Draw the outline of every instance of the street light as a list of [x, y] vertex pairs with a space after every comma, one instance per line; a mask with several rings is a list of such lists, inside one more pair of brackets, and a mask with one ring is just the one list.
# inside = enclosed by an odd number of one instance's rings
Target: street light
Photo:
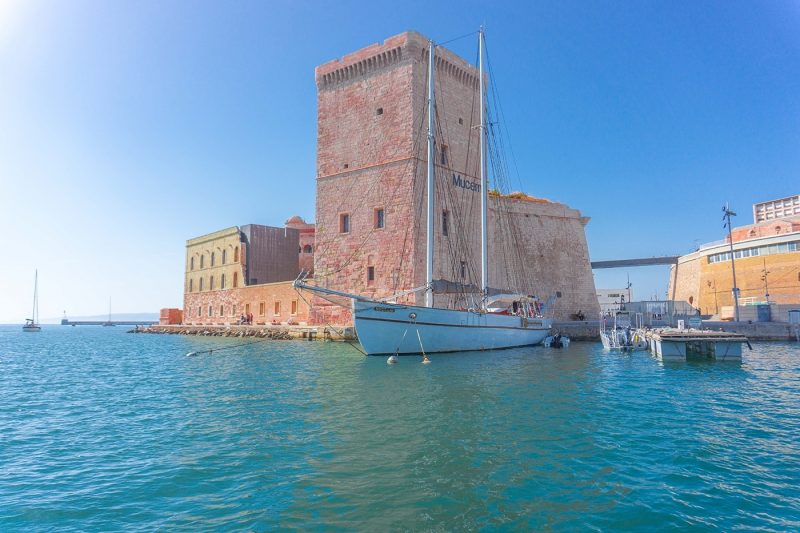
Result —
[[739, 322], [740, 317], [739, 310], [739, 302], [738, 297], [739, 289], [737, 288], [735, 268], [735, 262], [732, 237], [732, 228], [730, 218], [732, 216], [736, 216], [736, 213], [730, 209], [727, 202], [722, 209], [724, 213], [723, 220], [726, 221], [723, 227], [727, 227], [729, 234], [730, 255], [732, 268], [733, 285], [732, 290], [735, 307], [735, 321]]

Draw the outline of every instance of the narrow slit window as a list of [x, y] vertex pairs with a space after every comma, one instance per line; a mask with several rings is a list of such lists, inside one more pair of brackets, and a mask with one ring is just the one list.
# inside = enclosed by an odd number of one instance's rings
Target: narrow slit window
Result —
[[368, 266], [367, 269], [367, 280], [370, 284], [374, 282], [375, 280], [375, 267], [373, 266]]
[[443, 211], [442, 214], [442, 234], [445, 236], [449, 235], [449, 220], [448, 211]]
[[340, 214], [339, 229], [340, 233], [350, 233], [350, 214]]
[[384, 228], [385, 222], [385, 212], [383, 208], [379, 208], [375, 210], [374, 222], [374, 226], [376, 229], [380, 229]]

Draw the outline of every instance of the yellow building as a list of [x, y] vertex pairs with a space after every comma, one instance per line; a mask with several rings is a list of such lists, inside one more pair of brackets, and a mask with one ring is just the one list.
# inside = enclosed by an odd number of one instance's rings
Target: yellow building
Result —
[[[761, 221], [751, 225], [736, 228], [732, 230], [733, 255], [740, 306], [763, 304], [800, 304], [800, 216], [791, 216]], [[733, 304], [733, 273], [730, 241], [725, 239], [704, 245], [694, 252], [681, 257], [670, 273], [670, 299], [686, 301], [700, 310], [703, 315], [721, 315], [729, 318]]]

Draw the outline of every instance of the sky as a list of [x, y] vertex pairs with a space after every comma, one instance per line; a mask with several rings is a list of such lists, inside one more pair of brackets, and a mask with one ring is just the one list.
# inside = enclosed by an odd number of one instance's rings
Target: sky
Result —
[[[670, 1], [403, 2], [305, 1], [269, 2], [0, 0], [0, 323], [18, 323], [30, 314], [34, 270], [38, 268], [41, 318], [104, 314], [110, 298], [114, 312], [156, 312], [159, 308], [182, 306], [185, 239], [231, 226], [252, 223], [280, 225], [293, 214], [314, 218], [316, 110], [315, 66], [412, 28], [441, 43], [486, 26], [487, 45], [522, 186], [529, 194], [566, 203], [591, 218], [586, 230], [592, 260], [684, 254], [702, 243], [722, 238], [721, 206], [727, 201], [738, 214], [735, 224], [752, 223], [751, 203], [800, 193], [800, 1]], [[597, 287], [620, 287], [631, 281], [635, 298], [664, 297], [668, 280], [667, 266], [595, 272]], [[475, 42], [462, 39], [446, 45], [467, 59], [475, 58]]]

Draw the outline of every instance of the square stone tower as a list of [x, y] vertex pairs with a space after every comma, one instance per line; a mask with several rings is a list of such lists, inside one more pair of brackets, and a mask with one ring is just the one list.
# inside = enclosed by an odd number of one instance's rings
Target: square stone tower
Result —
[[[428, 39], [415, 32], [406, 32], [318, 67], [315, 72], [318, 94], [317, 220], [315, 272], [321, 283], [328, 287], [375, 297], [382, 297], [424, 284], [426, 204], [425, 178], [426, 156]], [[478, 134], [477, 73], [475, 68], [445, 49], [436, 50], [437, 138], [448, 139], [437, 143], [437, 178], [458, 174], [461, 183], [476, 183]], [[448, 196], [442, 183], [437, 183], [438, 232], [453, 237], [459, 229], [452, 216], [446, 216]], [[479, 188], [458, 187], [457, 194], [466, 195], [469, 204], [479, 200]], [[437, 235], [436, 250], [444, 254], [451, 245]], [[436, 276], [450, 277], [441, 271], [443, 261], [437, 261]], [[410, 301], [422, 301], [419, 295]]]
[[[317, 67], [318, 119], [315, 279], [323, 286], [378, 299], [425, 284], [427, 210], [426, 206], [428, 39], [415, 32], [406, 32]], [[435, 68], [436, 108], [434, 278], [479, 285], [480, 279], [479, 85], [477, 69], [448, 50], [437, 46]], [[580, 295], [581, 303], [571, 302], [564, 310], [591, 312], [597, 307], [583, 227], [588, 219], [561, 204], [544, 201], [536, 203], [491, 194], [489, 207], [490, 243], [489, 285], [504, 289], [523, 280], [526, 290], [546, 298], [551, 294]], [[349, 324], [348, 310], [315, 302], [312, 322]], [[551, 239], [562, 242], [570, 254], [541, 255], [537, 244], [552, 246]], [[469, 306], [448, 295], [436, 295], [436, 306]], [[421, 305], [425, 296], [420, 291], [399, 301]], [[564, 264], [575, 265], [578, 282]], [[517, 221], [514, 228], [509, 229], [509, 217]], [[520, 266], [532, 267], [521, 275]]]

